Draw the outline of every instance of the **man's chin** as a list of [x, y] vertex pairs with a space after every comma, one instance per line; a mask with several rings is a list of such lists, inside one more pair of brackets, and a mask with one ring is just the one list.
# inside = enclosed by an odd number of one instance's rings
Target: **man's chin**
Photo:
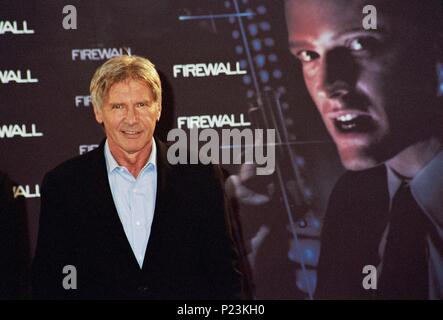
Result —
[[132, 154], [140, 152], [145, 146], [145, 144], [141, 143], [138, 141], [133, 140], [131, 141], [125, 141], [125, 143], [121, 143], [119, 144], [119, 148], [128, 154]]
[[353, 171], [361, 171], [373, 168], [379, 165], [380, 163], [371, 157], [353, 154], [351, 155], [348, 154], [344, 155], [340, 154], [341, 161], [343, 166], [348, 170]]

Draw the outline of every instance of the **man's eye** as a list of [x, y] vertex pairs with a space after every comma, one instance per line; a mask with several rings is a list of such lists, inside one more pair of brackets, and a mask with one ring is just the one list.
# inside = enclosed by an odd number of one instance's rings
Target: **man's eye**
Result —
[[371, 50], [376, 49], [378, 41], [376, 39], [369, 37], [358, 37], [360, 38], [355, 38], [351, 40], [348, 42], [348, 46], [352, 51], [356, 51]]
[[119, 104], [113, 104], [112, 107], [112, 109], [122, 109], [123, 107], [123, 105]]
[[138, 103], [137, 106], [140, 107], [145, 107], [148, 105], [145, 103]]
[[296, 56], [302, 62], [310, 62], [318, 58], [319, 56], [316, 52], [312, 51], [304, 50], [300, 51], [299, 51]]

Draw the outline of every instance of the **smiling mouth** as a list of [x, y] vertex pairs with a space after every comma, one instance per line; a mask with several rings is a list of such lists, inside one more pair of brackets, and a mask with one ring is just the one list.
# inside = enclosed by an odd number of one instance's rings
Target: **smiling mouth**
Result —
[[122, 133], [126, 135], [133, 136], [137, 135], [141, 133], [141, 131], [134, 131], [128, 130], [126, 131], [122, 131]]
[[336, 129], [341, 133], [363, 133], [371, 131], [373, 129], [374, 125], [373, 119], [369, 115], [365, 115], [353, 113], [344, 113], [334, 118], [333, 117], [333, 122]]

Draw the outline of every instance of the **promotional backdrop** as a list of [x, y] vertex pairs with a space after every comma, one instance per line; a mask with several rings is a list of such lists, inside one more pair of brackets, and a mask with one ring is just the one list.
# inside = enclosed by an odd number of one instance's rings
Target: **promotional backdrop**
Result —
[[[232, 128], [276, 128], [276, 172], [271, 176], [257, 176], [243, 181], [243, 194], [238, 194], [238, 215], [243, 229], [244, 243], [252, 271], [256, 299], [304, 299], [310, 297], [315, 287], [315, 269], [318, 259], [320, 230], [327, 199], [331, 189], [342, 170], [335, 149], [306, 91], [298, 65], [289, 53], [283, 7], [281, 1], [259, 0], [127, 0], [61, 1], [2, 0], [0, 6], [0, 168], [12, 181], [15, 201], [22, 203], [20, 234], [23, 244], [23, 260], [28, 269], [35, 249], [38, 227], [41, 182], [45, 173], [63, 161], [96, 148], [104, 137], [103, 129], [95, 122], [89, 92], [90, 79], [98, 66], [114, 55], [131, 54], [148, 57], [156, 66], [161, 74], [164, 92], [162, 118], [156, 134], [164, 140], [169, 129], [179, 127], [186, 129], [189, 121], [199, 121], [199, 116], [209, 116], [215, 129]], [[73, 5], [77, 14], [77, 29], [63, 29], [63, 7]], [[223, 166], [231, 176], [228, 181], [237, 181], [243, 172], [240, 165]], [[22, 280], [25, 292], [30, 274], [24, 269]]]

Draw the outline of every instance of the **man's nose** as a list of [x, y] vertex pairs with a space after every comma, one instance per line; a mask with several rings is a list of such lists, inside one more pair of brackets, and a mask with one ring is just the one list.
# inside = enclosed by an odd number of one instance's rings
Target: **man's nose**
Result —
[[125, 119], [128, 124], [133, 124], [137, 122], [138, 118], [137, 110], [133, 106], [129, 106], [127, 110], [126, 117]]
[[326, 97], [330, 99], [339, 99], [347, 95], [352, 90], [355, 85], [358, 70], [355, 61], [345, 49], [338, 48], [329, 52], [328, 51], [322, 61], [321, 76], [319, 84], [321, 86], [321, 90]]

